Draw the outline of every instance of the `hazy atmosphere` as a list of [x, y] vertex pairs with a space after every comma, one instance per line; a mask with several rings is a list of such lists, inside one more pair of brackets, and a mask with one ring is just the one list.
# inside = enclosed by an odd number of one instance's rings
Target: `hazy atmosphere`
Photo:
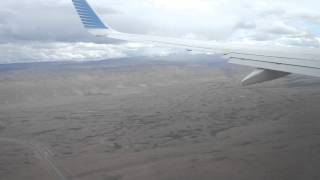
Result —
[[[248, 63], [259, 62], [259, 66], [248, 67], [231, 64], [217, 54], [203, 53], [182, 49], [156, 47], [152, 45], [94, 37], [85, 30], [70, 0], [2, 0], [0, 8], [0, 180], [214, 180], [319, 180], [320, 154], [320, 90], [320, 78], [301, 75], [307, 73], [320, 74], [319, 56], [314, 56], [314, 52], [320, 53], [320, 1], [316, 0], [192, 0], [87, 0], [110, 27], [122, 32], [204, 40], [216, 43], [235, 43], [242, 47], [262, 45], [279, 51], [278, 47], [289, 48], [289, 56], [279, 56], [267, 54], [248, 54], [236, 52], [224, 53], [231, 59]], [[243, 87], [240, 81], [257, 67], [263, 68], [249, 76], [258, 82], [288, 75], [276, 80]], [[297, 58], [293, 56], [302, 52], [291, 50], [307, 46], [310, 51]], [[288, 74], [287, 72], [295, 73], [301, 68], [300, 74]], [[189, 44], [183, 48], [193, 47]], [[276, 71], [279, 67], [285, 69]], [[84, 8], [78, 4], [77, 8]]]

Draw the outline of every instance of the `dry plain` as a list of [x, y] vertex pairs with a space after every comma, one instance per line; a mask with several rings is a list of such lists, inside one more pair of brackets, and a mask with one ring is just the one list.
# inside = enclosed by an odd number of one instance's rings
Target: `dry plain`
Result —
[[287, 180], [320, 180], [320, 79], [309, 77], [294, 75], [278, 80], [257, 85], [242, 87], [239, 81], [252, 69], [227, 64], [223, 60], [211, 55], [196, 55], [190, 56], [175, 55], [168, 57], [156, 57], [150, 58], [140, 57], [109, 60], [98, 62], [66, 63], [44, 63], [0, 65], [0, 180], [165, 180], [233, 180]]

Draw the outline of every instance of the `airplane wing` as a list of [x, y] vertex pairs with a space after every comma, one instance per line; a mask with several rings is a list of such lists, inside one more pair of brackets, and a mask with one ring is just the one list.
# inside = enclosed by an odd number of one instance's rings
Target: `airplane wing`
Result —
[[105, 37], [122, 40], [145, 43], [150, 43], [157, 45], [170, 47], [183, 48], [190, 51], [191, 50], [209, 53], [221, 54], [223, 57], [227, 58], [230, 63], [249, 66], [257, 68], [257, 69], [242, 80], [242, 85], [249, 85], [262, 82], [276, 79], [292, 73], [320, 77], [320, 61], [318, 49], [303, 49], [283, 48], [276, 50], [262, 49], [240, 46], [235, 46], [207, 41], [174, 38], [146, 35], [134, 34], [130, 34], [116, 31], [109, 26], [103, 23], [92, 8], [90, 6], [86, 0], [72, 0], [75, 8], [85, 28], [92, 34], [98, 37]]

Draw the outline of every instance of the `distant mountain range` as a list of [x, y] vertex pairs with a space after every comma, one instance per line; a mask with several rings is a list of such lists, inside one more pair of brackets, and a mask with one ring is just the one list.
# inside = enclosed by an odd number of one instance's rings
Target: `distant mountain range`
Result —
[[112, 69], [135, 68], [141, 68], [151, 66], [166, 66], [170, 65], [179, 66], [184, 66], [201, 65], [215, 68], [219, 68], [225, 70], [229, 70], [233, 68], [233, 66], [229, 64], [224, 60], [217, 56], [211, 55], [170, 55], [172, 56], [160, 57], [131, 57], [125, 58], [111, 59], [99, 61], [75, 62], [71, 61], [61, 62], [44, 62], [26, 63], [4, 64], [0, 65], [0, 72], [3, 72], [15, 70], [26, 70], [30, 69], [35, 70], [66, 70], [70, 71], [75, 69], [80, 70], [105, 69], [112, 68]]

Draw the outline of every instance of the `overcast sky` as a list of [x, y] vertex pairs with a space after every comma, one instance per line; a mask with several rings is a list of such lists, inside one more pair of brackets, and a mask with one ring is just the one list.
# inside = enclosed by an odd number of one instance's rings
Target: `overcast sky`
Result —
[[[118, 30], [131, 33], [148, 34], [226, 42], [259, 43], [315, 47], [320, 47], [320, 0], [192, 0], [87, 0], [107, 24]], [[131, 43], [120, 43], [116, 41], [99, 39], [88, 34], [82, 26], [70, 0], [2, 0], [0, 8], [0, 63], [23, 62], [27, 61], [92, 60], [142, 55], [165, 55], [175, 50], [162, 49]]]

